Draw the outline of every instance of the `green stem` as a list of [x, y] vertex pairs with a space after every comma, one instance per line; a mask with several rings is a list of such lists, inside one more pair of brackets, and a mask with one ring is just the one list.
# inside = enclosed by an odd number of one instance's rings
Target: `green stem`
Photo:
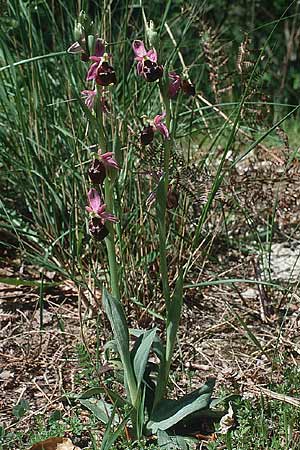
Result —
[[[115, 236], [114, 228], [111, 224], [107, 225], [110, 233], [108, 235], [105, 239], [107, 249], [109, 265], [110, 277], [111, 286], [112, 290], [112, 295], [118, 300], [120, 300], [120, 295], [118, 271], [118, 267], [116, 259]], [[106, 177], [105, 184], [105, 200], [108, 210], [109, 211], [113, 211], [113, 191], [114, 187], [113, 182], [110, 178]]]
[[[171, 141], [166, 139], [164, 149], [164, 193], [162, 201], [162, 215], [161, 220], [158, 221], [159, 235], [159, 243], [160, 265], [160, 271], [163, 290], [164, 297], [166, 306], [166, 310], [169, 311], [170, 305], [170, 293], [168, 277], [168, 268], [167, 261], [166, 242], [167, 238], [166, 227], [166, 213], [167, 197], [169, 181], [169, 168], [171, 148]], [[166, 96], [164, 87], [160, 81], [160, 90], [163, 101], [165, 107], [166, 117], [166, 125], [168, 129], [170, 129], [171, 117], [170, 100]]]
[[[163, 169], [164, 173], [163, 184], [163, 188], [160, 192], [158, 218], [159, 245], [160, 265], [160, 272], [166, 309], [166, 322], [168, 325], [170, 312], [170, 292], [168, 276], [168, 270], [166, 246], [167, 235], [166, 228], [166, 215], [167, 197], [169, 182], [169, 169], [171, 150], [171, 141], [166, 139], [164, 149], [164, 164]], [[159, 371], [153, 409], [156, 407], [165, 395], [169, 374], [169, 369], [166, 363], [166, 350], [165, 348], [163, 358], [160, 363]], [[170, 101], [165, 94], [166, 90], [164, 85], [160, 81], [160, 90], [163, 101], [166, 114], [166, 126], [170, 131], [171, 115]], [[167, 333], [167, 338], [166, 348], [169, 348], [170, 345]]]
[[[112, 290], [112, 295], [118, 300], [120, 300], [120, 291], [119, 286], [118, 267], [116, 258], [115, 235], [113, 226], [108, 222], [105, 224], [109, 231], [108, 235], [105, 239], [107, 249], [109, 266], [111, 288]], [[109, 212], [114, 212], [114, 201], [113, 197], [114, 185], [114, 180], [108, 172], [105, 181], [105, 203]], [[98, 129], [100, 146], [103, 153], [108, 151], [108, 144], [107, 139], [105, 133], [103, 121], [103, 116], [100, 105], [100, 102], [98, 102], [98, 107], [96, 110], [96, 115], [98, 120], [99, 125]]]

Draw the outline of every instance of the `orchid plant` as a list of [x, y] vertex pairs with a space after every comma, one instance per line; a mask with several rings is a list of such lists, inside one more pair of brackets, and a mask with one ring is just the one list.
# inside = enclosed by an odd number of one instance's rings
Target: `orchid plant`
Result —
[[[105, 241], [108, 253], [111, 293], [103, 288], [103, 305], [113, 330], [113, 340], [107, 344], [107, 355], [111, 349], [118, 354], [124, 375], [125, 398], [103, 386], [84, 393], [80, 397], [81, 403], [92, 411], [110, 427], [121, 423], [130, 427], [130, 436], [138, 439], [146, 435], [157, 435], [159, 446], [164, 446], [168, 443], [178, 442], [178, 430], [187, 429], [191, 420], [209, 418], [213, 420], [223, 417], [224, 412], [210, 409], [219, 402], [211, 399], [215, 380], [210, 379], [199, 389], [179, 399], [167, 399], [167, 392], [170, 370], [182, 311], [184, 274], [182, 269], [178, 267], [178, 277], [173, 292], [169, 285], [169, 271], [166, 246], [167, 238], [167, 227], [166, 216], [168, 207], [178, 207], [178, 196], [173, 192], [169, 182], [169, 168], [174, 132], [171, 126], [172, 114], [171, 101], [181, 91], [188, 95], [196, 95], [194, 86], [174, 71], [168, 72], [164, 66], [158, 63], [157, 50], [153, 47], [147, 50], [143, 41], [135, 40], [132, 45], [136, 64], [137, 75], [150, 83], [157, 83], [160, 93], [162, 113], [156, 115], [140, 132], [140, 145], [146, 146], [152, 143], [157, 133], [162, 136], [164, 149], [163, 164], [155, 194], [152, 199], [156, 206], [156, 221], [159, 238], [160, 274], [165, 304], [165, 339], [161, 338], [157, 328], [145, 331], [141, 330], [129, 330], [121, 301], [122, 296], [119, 290], [119, 272], [117, 267], [114, 226], [119, 220], [114, 214], [114, 185], [120, 166], [109, 146], [104, 129], [103, 113], [109, 108], [105, 100], [106, 90], [117, 83], [117, 77], [111, 62], [113, 57], [105, 52], [106, 42], [97, 36], [87, 34], [90, 27], [85, 28], [82, 24], [82, 35], [69, 49], [69, 53], [84, 55], [83, 60], [92, 62], [86, 74], [86, 82], [93, 85], [81, 92], [86, 106], [96, 117], [100, 139], [100, 147], [93, 159], [88, 170], [88, 175], [92, 186], [87, 194], [88, 202], [86, 209], [89, 215], [89, 234], [97, 241]], [[118, 417], [118, 410], [125, 406], [129, 409], [129, 413], [123, 421]], [[106, 399], [91, 399], [97, 394], [107, 395]]]

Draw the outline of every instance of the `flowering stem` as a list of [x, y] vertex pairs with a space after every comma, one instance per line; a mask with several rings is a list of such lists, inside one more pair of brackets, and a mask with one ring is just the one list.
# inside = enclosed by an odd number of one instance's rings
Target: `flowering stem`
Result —
[[[116, 252], [114, 235], [115, 235], [113, 226], [108, 222], [105, 224], [109, 231], [109, 235], [105, 239], [107, 249], [109, 265], [110, 279], [111, 284], [112, 294], [117, 300], [120, 300], [120, 295], [118, 275], [118, 267], [116, 259]], [[108, 151], [108, 146], [107, 141], [104, 130], [103, 119], [103, 114], [101, 110], [100, 102], [98, 102], [96, 108], [96, 115], [99, 122], [98, 133], [99, 131], [99, 140], [102, 152]], [[113, 180], [110, 178], [108, 174], [105, 180], [105, 202], [108, 211], [113, 212], [114, 208], [113, 194], [114, 184]]]
[[[120, 300], [120, 295], [118, 275], [118, 267], [116, 259], [115, 239], [114, 236], [115, 236], [114, 229], [112, 224], [106, 224], [109, 230], [109, 234], [105, 239], [108, 254], [110, 277], [112, 291], [112, 295], [118, 300]], [[113, 211], [113, 184], [112, 180], [107, 177], [105, 181], [105, 202], [109, 211]]]
[[[158, 221], [159, 233], [159, 242], [160, 264], [160, 270], [163, 289], [164, 296], [166, 307], [167, 312], [169, 311], [170, 303], [170, 293], [168, 277], [168, 270], [166, 250], [166, 212], [167, 196], [169, 181], [169, 168], [171, 145], [170, 147], [171, 142], [168, 138], [165, 142], [164, 151], [164, 186], [163, 195], [161, 201], [162, 205], [161, 212], [161, 220]], [[163, 100], [166, 113], [166, 117], [165, 119], [167, 128], [170, 129], [171, 115], [170, 104], [169, 100], [165, 94], [165, 89], [160, 81], [160, 89], [161, 95]]]
[[[171, 149], [171, 140], [165, 140], [164, 153], [164, 168], [163, 189], [160, 189], [159, 196], [158, 224], [159, 238], [160, 270], [161, 277], [166, 308], [166, 323], [168, 324], [169, 320], [171, 303], [170, 296], [170, 292], [168, 276], [168, 269], [166, 249], [166, 240], [167, 235], [166, 230], [166, 215], [167, 197], [169, 182], [169, 169]], [[168, 381], [170, 366], [166, 360], [166, 352], [164, 358], [164, 362], [161, 361], [158, 377], [158, 379], [153, 408], [153, 410], [164, 397]], [[161, 81], [160, 83], [160, 90], [163, 101], [166, 114], [165, 122], [168, 129], [170, 130], [171, 114], [170, 101], [165, 93], [166, 91]], [[170, 348], [169, 336], [167, 332], [167, 337], [166, 348]]]

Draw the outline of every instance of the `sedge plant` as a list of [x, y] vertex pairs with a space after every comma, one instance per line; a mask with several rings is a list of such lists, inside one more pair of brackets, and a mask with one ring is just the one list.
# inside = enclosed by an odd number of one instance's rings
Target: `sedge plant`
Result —
[[[159, 269], [164, 303], [165, 336], [161, 336], [157, 327], [147, 330], [129, 329], [123, 308], [120, 275], [126, 272], [121, 270], [118, 258], [121, 235], [114, 230], [118, 225], [115, 189], [117, 177], [122, 167], [117, 155], [113, 152], [111, 136], [114, 132], [109, 124], [108, 118], [111, 113], [111, 90], [116, 88], [118, 77], [113, 66], [113, 56], [108, 52], [105, 37], [92, 33], [93, 25], [83, 11], [76, 26], [76, 42], [67, 50], [80, 58], [87, 67], [86, 81], [89, 87], [81, 92], [88, 122], [88, 130], [98, 140], [93, 146], [94, 153], [88, 172], [90, 187], [87, 194], [88, 202], [86, 210], [89, 215], [88, 227], [90, 236], [101, 245], [105, 243], [108, 257], [110, 280], [110, 290], [103, 289], [103, 304], [113, 332], [113, 340], [106, 344], [106, 348], [118, 354], [124, 376], [125, 398], [105, 387], [94, 388], [80, 395], [81, 403], [95, 413], [107, 426], [107, 437], [112, 426], [117, 426], [118, 433], [127, 425], [133, 438], [138, 440], [147, 435], [156, 435], [160, 446], [173, 445], [183, 439], [178, 437], [184, 428], [188, 433], [190, 421], [200, 420], [214, 422], [224, 415], [223, 411], [212, 409], [220, 400], [211, 400], [215, 381], [210, 379], [195, 391], [178, 399], [167, 398], [169, 377], [182, 312], [184, 271], [178, 266], [176, 285], [171, 289], [169, 282], [170, 269], [167, 256], [168, 210], [178, 206], [178, 198], [170, 182], [170, 161], [175, 135], [172, 100], [181, 95], [187, 99], [196, 93], [192, 83], [168, 67], [169, 63], [163, 64], [158, 53], [159, 41], [152, 23], [146, 26], [147, 43], [135, 39], [132, 46], [136, 67], [136, 76], [153, 87], [150, 93], [148, 103], [159, 97], [160, 109], [152, 119], [146, 119], [140, 132], [140, 147], [144, 151], [160, 138], [163, 151], [163, 161], [155, 188], [148, 199], [148, 204], [153, 204], [155, 211], [155, 222], [158, 238]], [[127, 411], [121, 420], [119, 411], [122, 407]], [[103, 448], [111, 444], [111, 439], [104, 439]], [[99, 400], [90, 397], [100, 393], [104, 396]]]

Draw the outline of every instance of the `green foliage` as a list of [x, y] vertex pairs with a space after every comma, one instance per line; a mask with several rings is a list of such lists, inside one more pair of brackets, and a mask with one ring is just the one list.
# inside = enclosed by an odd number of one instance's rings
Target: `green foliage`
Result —
[[215, 383], [215, 379], [208, 379], [205, 385], [195, 391], [176, 400], [162, 400], [154, 410], [148, 426], [154, 434], [159, 430], [166, 430], [170, 429], [179, 422], [195, 412], [203, 410], [209, 406]]
[[30, 408], [29, 403], [27, 400], [21, 400], [18, 404], [13, 407], [13, 412], [14, 416], [18, 419], [22, 418], [27, 412], [29, 409]]

